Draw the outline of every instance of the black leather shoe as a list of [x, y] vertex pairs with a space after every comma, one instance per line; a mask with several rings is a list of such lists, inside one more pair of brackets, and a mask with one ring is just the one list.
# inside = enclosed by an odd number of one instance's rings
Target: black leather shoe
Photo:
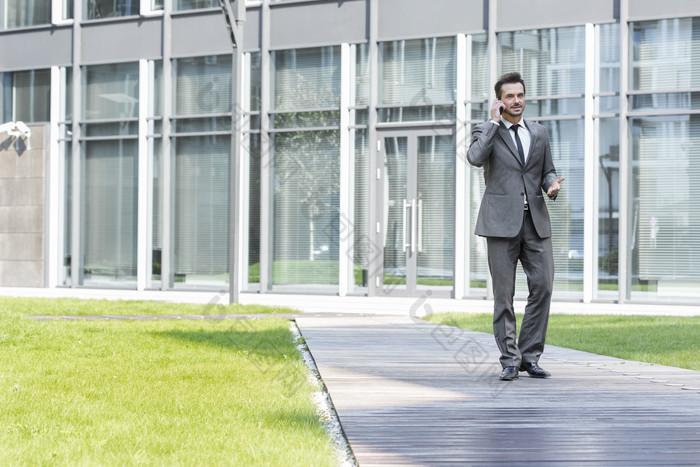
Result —
[[520, 371], [526, 371], [531, 377], [538, 378], [546, 378], [551, 376], [551, 374], [540, 367], [535, 363], [523, 362], [520, 367]]
[[504, 381], [511, 381], [516, 379], [520, 376], [519, 375], [517, 367], [513, 366], [509, 366], [511, 367], [505, 367], [500, 376], [500, 379]]

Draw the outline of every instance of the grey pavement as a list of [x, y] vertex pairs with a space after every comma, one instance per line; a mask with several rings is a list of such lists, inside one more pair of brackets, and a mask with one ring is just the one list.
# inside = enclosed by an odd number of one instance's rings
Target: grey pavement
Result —
[[516, 382], [499, 381], [498, 353], [492, 335], [432, 324], [405, 316], [368, 314], [364, 316], [300, 316], [296, 319], [325, 385], [359, 466], [386, 465], [627, 465], [700, 465], [700, 372], [627, 361], [548, 345], [540, 363], [553, 374], [550, 379], [533, 379], [523, 372]]

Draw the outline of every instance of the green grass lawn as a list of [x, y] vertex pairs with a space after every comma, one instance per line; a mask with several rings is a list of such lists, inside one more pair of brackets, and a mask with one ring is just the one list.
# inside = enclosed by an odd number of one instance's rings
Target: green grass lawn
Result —
[[[554, 315], [550, 317], [546, 344], [564, 347], [630, 360], [667, 365], [700, 371], [700, 317], [632, 316], [588, 315]], [[491, 314], [478, 314], [446, 313], [431, 315], [430, 320], [434, 322], [482, 332], [493, 332]], [[518, 314], [518, 330], [523, 316]]]
[[252, 313], [293, 313], [299, 311], [288, 308], [257, 305], [221, 304], [213, 293], [212, 304], [203, 304], [172, 303], [149, 301], [107, 300], [91, 300], [67, 298], [26, 298], [0, 297], [0, 312], [9, 311], [25, 315], [78, 315], [82, 316], [91, 315], [208, 315]]
[[[148, 310], [165, 313], [161, 303], [3, 299], [0, 308], [0, 465], [130, 465], [137, 464], [180, 465], [337, 465], [333, 444], [322, 423], [310, 396], [314, 390], [286, 320], [274, 318], [256, 320], [80, 321], [36, 321], [25, 314], [100, 314], [94, 311], [108, 311], [107, 314], [142, 313]], [[43, 305], [39, 308], [29, 308], [29, 303]], [[7, 304], [16, 300], [14, 310]]]

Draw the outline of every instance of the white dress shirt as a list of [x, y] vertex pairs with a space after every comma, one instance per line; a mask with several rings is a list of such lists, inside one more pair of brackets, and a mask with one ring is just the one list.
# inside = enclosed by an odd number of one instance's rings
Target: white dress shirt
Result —
[[[529, 131], [525, 125], [522, 119], [519, 123], [518, 135], [522, 143], [525, 161], [527, 161], [531, 142], [531, 135]], [[517, 144], [515, 138], [515, 132], [510, 130], [514, 124], [503, 118], [501, 120], [509, 131], [509, 133], [514, 143], [517, 148]], [[499, 125], [498, 121], [490, 120], [494, 125]]]
[[[522, 143], [525, 161], [529, 160], [528, 159], [529, 151], [531, 140], [531, 135], [529, 131], [525, 125], [522, 119], [519, 123], [518, 135]], [[515, 130], [511, 131], [513, 124], [503, 118], [503, 122], [508, 129], [512, 139], [515, 144]], [[517, 148], [517, 142], [516, 145]]]
[[[525, 161], [528, 159], [529, 151], [531, 140], [531, 135], [529, 131], [525, 125], [522, 118], [519, 123], [518, 133], [523, 149]], [[515, 131], [511, 131], [511, 129], [514, 124], [503, 118], [501, 120], [505, 125], [508, 129], [510, 135], [517, 148], [517, 144], [515, 138]], [[525, 195], [524, 200], [525, 205], [529, 204]], [[497, 121], [491, 120], [492, 123], [498, 125]]]

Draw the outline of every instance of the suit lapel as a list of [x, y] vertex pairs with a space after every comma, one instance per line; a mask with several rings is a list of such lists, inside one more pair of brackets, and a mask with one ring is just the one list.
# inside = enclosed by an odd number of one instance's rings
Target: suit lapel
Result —
[[514, 158], [520, 163], [520, 157], [518, 153], [516, 145], [511, 136], [509, 131], [505, 125], [502, 121], [499, 126], [499, 134], [501, 138], [510, 150]]
[[528, 120], [523, 119], [523, 121], [530, 134], [530, 146], [526, 163], [526, 166], [530, 160], [535, 153], [534, 149], [535, 147], [537, 136], [529, 124]]

